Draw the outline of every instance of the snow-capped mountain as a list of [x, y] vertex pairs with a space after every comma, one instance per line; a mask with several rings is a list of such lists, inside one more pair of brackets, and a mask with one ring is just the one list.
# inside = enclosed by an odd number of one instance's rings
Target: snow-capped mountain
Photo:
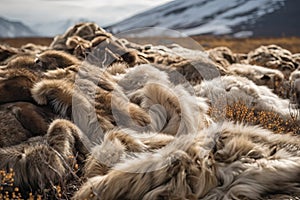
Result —
[[17, 22], [8, 20], [4, 18], [0, 17], [0, 37], [25, 37], [37, 35], [35, 32], [21, 22]]
[[[272, 34], [276, 34], [275, 29], [278, 31], [283, 27], [276, 27], [277, 20], [272, 20], [277, 17], [281, 21], [285, 19], [285, 23], [280, 24], [285, 26], [290, 24], [291, 20], [295, 23], [296, 27], [299, 27], [296, 16], [290, 16], [291, 12], [299, 17], [299, 10], [297, 13], [296, 10], [300, 5], [299, 1], [293, 0], [209, 0], [176, 0], [131, 17], [113, 25], [107, 28], [114, 33], [118, 33], [144, 27], [163, 27], [169, 29], [176, 30], [188, 35], [214, 34], [215, 35], [232, 35], [236, 37], [252, 36], [256, 34], [256, 24], [260, 24], [260, 29], [263, 29], [264, 25], [273, 25]], [[145, 31], [141, 31], [138, 33], [144, 36], [146, 35]], [[153, 35], [155, 31], [151, 30], [151, 34]], [[264, 18], [270, 18], [265, 21]], [[290, 18], [286, 19], [288, 15]], [[291, 24], [290, 28], [294, 26]], [[139, 31], [132, 31], [135, 33]]]

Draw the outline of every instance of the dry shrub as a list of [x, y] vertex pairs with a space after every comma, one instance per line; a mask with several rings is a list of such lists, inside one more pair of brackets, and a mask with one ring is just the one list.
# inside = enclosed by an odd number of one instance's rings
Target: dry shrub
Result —
[[14, 178], [14, 174], [13, 169], [8, 170], [10, 171], [0, 170], [0, 199], [6, 199], [4, 200], [15, 199], [22, 199], [22, 197], [19, 191], [19, 188], [13, 186]]
[[249, 124], [250, 125], [259, 125], [276, 133], [286, 133], [291, 132], [295, 134], [300, 134], [300, 125], [298, 120], [297, 120], [299, 113], [295, 114], [291, 114], [290, 118], [286, 119], [282, 116], [275, 112], [271, 111], [260, 110], [256, 110], [252, 107], [247, 106], [244, 102], [239, 101], [230, 105], [226, 105], [222, 109], [215, 107], [210, 107], [209, 114], [214, 120], [218, 121], [222, 120], [221, 118], [231, 121]]

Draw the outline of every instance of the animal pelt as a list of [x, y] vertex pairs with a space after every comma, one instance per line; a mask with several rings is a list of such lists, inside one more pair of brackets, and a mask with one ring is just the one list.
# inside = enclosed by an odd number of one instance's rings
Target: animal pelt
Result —
[[300, 140], [298, 136], [284, 135], [276, 135], [269, 131], [255, 126], [250, 126], [226, 122], [222, 124], [215, 124], [197, 133], [180, 136], [155, 153], [137, 153], [135, 157], [122, 160], [104, 175], [93, 176], [85, 183], [75, 195], [73, 199], [192, 199], [239, 199], [247, 197], [249, 199], [261, 199], [266, 193], [279, 193], [300, 192], [299, 184], [300, 160], [299, 156]]
[[274, 69], [279, 69], [284, 75], [286, 79], [288, 79], [292, 71], [294, 71], [298, 66], [298, 65], [297, 61], [293, 57], [291, 52], [276, 45], [270, 45], [266, 46], [261, 46], [253, 51], [248, 52], [248, 63], [250, 64], [262, 66]]
[[209, 55], [209, 58], [216, 63], [220, 64], [222, 67], [226, 69], [230, 64], [236, 63], [237, 59], [236, 57], [230, 49], [226, 47], [215, 47], [217, 48], [210, 49], [207, 51]]
[[143, 64], [145, 65], [139, 65], [129, 69], [125, 75], [118, 80], [118, 83], [124, 91], [126, 95], [130, 97], [135, 91], [144, 87], [147, 83], [151, 82], [156, 83], [160, 83], [166, 85], [170, 85], [171, 83], [169, 79], [169, 77], [167, 73], [158, 69], [158, 68], [152, 65], [148, 64]]
[[47, 46], [39, 45], [31, 43], [27, 43], [27, 44], [21, 46], [20, 48], [23, 52], [31, 54], [37, 54], [42, 52], [48, 49], [48, 47]]
[[16, 68], [20, 68], [31, 69], [35, 71], [36, 71], [40, 70], [36, 68], [35, 63], [35, 57], [31, 55], [19, 55], [12, 58], [7, 62], [6, 69]]
[[[76, 36], [88, 41], [90, 41], [94, 39], [96, 37], [103, 36], [106, 38], [113, 36], [111, 34], [107, 32], [96, 24], [94, 23], [79, 23], [69, 29], [62, 35], [56, 36], [50, 46], [51, 49], [62, 50], [68, 50], [68, 48], [66, 45], [68, 38], [73, 37], [71, 36]], [[75, 45], [72, 46], [75, 47]]]
[[20, 188], [21, 192], [36, 191], [40, 191], [47, 187], [56, 185], [64, 180], [67, 176], [67, 174], [73, 171], [72, 166], [77, 160], [79, 164], [84, 160], [89, 152], [89, 146], [88, 141], [84, 139], [84, 136], [78, 128], [68, 120], [58, 119], [53, 121], [49, 127], [46, 135], [41, 137], [41, 136], [31, 138], [25, 142], [20, 144], [3, 148], [0, 148], [0, 169], [4, 170], [8, 170], [12, 169], [14, 173], [14, 186]]
[[102, 70], [91, 69], [83, 67], [79, 69], [75, 77], [75, 80], [70, 81], [66, 80], [47, 79], [43, 80], [35, 85], [32, 90], [32, 95], [38, 104], [43, 105], [48, 104], [53, 108], [55, 112], [60, 114], [65, 117], [70, 118], [88, 135], [90, 139], [97, 140], [102, 139], [104, 132], [113, 128], [117, 125], [125, 127], [137, 128], [147, 126], [150, 122], [150, 117], [145, 111], [138, 106], [130, 102], [123, 92], [108, 73]]
[[299, 78], [295, 80], [294, 83], [293, 82], [296, 98], [296, 102], [298, 106], [298, 110], [300, 107], [300, 79]]
[[157, 131], [162, 132], [167, 134], [176, 135], [187, 134], [189, 133], [205, 127], [209, 123], [209, 118], [206, 114], [208, 108], [205, 102], [200, 100], [196, 97], [189, 94], [181, 85], [169, 88], [164, 85], [153, 83], [149, 83], [143, 88], [142, 93], [143, 98], [141, 103], [141, 107], [149, 111], [152, 121], [151, 125], [153, 131]]
[[0, 105], [0, 147], [5, 147], [18, 144], [32, 137], [37, 136], [45, 135], [47, 131], [49, 125], [52, 120], [56, 117], [48, 108], [44, 107], [39, 107], [33, 104], [25, 102], [16, 102], [10, 103]]
[[300, 68], [297, 69], [291, 73], [290, 78], [289, 76], [289, 81], [292, 82], [299, 78], [300, 78]]
[[258, 85], [263, 85], [267, 86], [271, 89], [273, 89], [278, 92], [281, 86], [282, 88], [282, 84], [284, 80], [284, 76], [283, 73], [278, 70], [274, 69], [271, 69], [264, 67], [254, 65], [240, 64], [233, 64], [229, 66], [228, 65], [228, 70], [231, 74], [236, 75], [243, 76], [241, 77], [246, 77], [251, 80]]
[[7, 45], [2, 45], [1, 43], [0, 48], [0, 62], [1, 64], [5, 63], [5, 61], [14, 55], [19, 54], [17, 53], [21, 53], [19, 49], [12, 47], [11, 47]]
[[223, 76], [209, 81], [205, 81], [198, 85], [194, 87], [197, 95], [208, 99], [211, 106], [218, 109], [223, 110], [228, 105], [232, 105], [235, 103], [240, 102], [244, 103], [247, 107], [252, 108], [258, 111], [272, 111], [283, 117], [287, 119], [291, 116], [291, 113], [296, 113], [297, 111], [289, 106], [290, 105], [290, 101], [286, 99], [281, 99], [268, 88], [265, 86], [258, 86], [247, 78], [238, 76]]
[[0, 99], [0, 103], [5, 103], [17, 101], [26, 101], [33, 102], [33, 99], [32, 99], [30, 90], [33, 86], [39, 79], [38, 75], [35, 73], [29, 70], [21, 68], [17, 69], [8, 69], [0, 70], [0, 92], [1, 94]]
[[189, 93], [187, 88], [180, 85], [175, 86], [170, 82], [168, 74], [150, 65], [141, 65], [131, 69], [123, 78], [121, 78], [118, 82], [130, 100], [139, 105], [144, 109], [148, 111], [151, 117], [151, 130], [173, 135], [178, 134], [185, 134], [198, 128], [202, 128], [209, 123], [210, 119], [206, 114], [208, 109], [208, 107], [204, 99], [195, 96]]
[[51, 50], [48, 50], [36, 55], [35, 64], [43, 70], [51, 70], [59, 68], [65, 68], [71, 66], [71, 65], [80, 64], [80, 62], [77, 58], [72, 55], [62, 51]]
[[110, 131], [105, 135], [102, 143], [93, 147], [91, 154], [86, 161], [85, 168], [85, 176], [90, 178], [94, 176], [100, 175], [104, 175], [115, 165], [121, 161], [132, 157], [136, 153], [150, 152], [154, 150], [159, 149], [165, 146], [175, 139], [174, 137], [166, 134], [150, 132], [144, 133], [137, 132], [130, 129], [116, 129]]

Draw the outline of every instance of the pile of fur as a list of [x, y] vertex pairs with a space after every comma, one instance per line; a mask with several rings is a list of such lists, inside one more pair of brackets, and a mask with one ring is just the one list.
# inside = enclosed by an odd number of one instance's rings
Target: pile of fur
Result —
[[[49, 47], [29, 45], [19, 49], [1, 46], [0, 51], [1, 64], [0, 75], [0, 170], [15, 172], [13, 186], [19, 188], [24, 197], [30, 192], [45, 195], [45, 191], [62, 184], [67, 180], [76, 179], [78, 190], [64, 197], [77, 199], [260, 199], [271, 194], [300, 194], [300, 138], [294, 133], [275, 134], [271, 131], [257, 126], [230, 122], [223, 115], [213, 119], [209, 109], [229, 105], [242, 101], [256, 112], [263, 111], [274, 112], [284, 119], [299, 122], [298, 109], [290, 100], [281, 98], [290, 96], [277, 89], [286, 84], [294, 88], [296, 96], [299, 99], [300, 90], [296, 67], [297, 61], [293, 60], [293, 71], [290, 80], [286, 72], [267, 63], [260, 63], [261, 49], [250, 52], [248, 56], [235, 54], [226, 48], [217, 48], [206, 52], [186, 49], [177, 45], [166, 46], [139, 45], [115, 37], [93, 23], [82, 23], [71, 28], [63, 35], [57, 36]], [[280, 58], [291, 56], [288, 52], [278, 53], [280, 47], [268, 46], [267, 53], [277, 52]]]

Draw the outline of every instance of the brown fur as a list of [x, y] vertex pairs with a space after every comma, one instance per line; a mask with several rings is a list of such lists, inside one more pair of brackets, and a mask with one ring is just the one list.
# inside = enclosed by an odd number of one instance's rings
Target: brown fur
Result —
[[11, 47], [7, 45], [0, 45], [0, 63], [1, 63], [8, 59], [14, 55], [15, 55], [21, 52], [18, 49]]
[[113, 64], [108, 68], [107, 67], [106, 71], [113, 75], [124, 74], [126, 73], [126, 68], [127, 70], [128, 66], [126, 63], [118, 62]]
[[34, 56], [24, 55], [19, 55], [21, 56], [17, 56], [9, 61], [7, 64], [6, 68], [10, 69], [11, 68], [20, 68], [31, 69], [36, 70], [35, 63], [34, 58], [35, 60]]
[[5, 70], [0, 70], [0, 91], [1, 95], [0, 98], [0, 103], [4, 103], [18, 101], [33, 101], [30, 91], [34, 84], [39, 79], [37, 75], [25, 69], [9, 69]]
[[[32, 97], [41, 105], [48, 104], [52, 106], [55, 112], [59, 113], [63, 116], [72, 117], [76, 124], [91, 138], [94, 133], [98, 132], [97, 136], [104, 134], [100, 132], [104, 132], [111, 129], [116, 125], [130, 127], [139, 126], [143, 127], [150, 123], [150, 119], [147, 113], [136, 105], [130, 103], [114, 83], [109, 80], [110, 78], [107, 73], [100, 74], [93, 78], [89, 76], [90, 71], [80, 70], [78, 79], [76, 79], [75, 85], [72, 83], [65, 80], [43, 80], [35, 85], [32, 90]], [[79, 77], [99, 80], [97, 85], [90, 81]], [[100, 126], [102, 131], [98, 130]], [[94, 126], [98, 128], [90, 128]], [[101, 79], [96, 79], [97, 76]]]
[[104, 137], [102, 144], [94, 147], [91, 154], [87, 160], [85, 166], [85, 176], [90, 178], [97, 175], [103, 175], [107, 173], [109, 169], [119, 162], [131, 153], [136, 152], [141, 152], [145, 151], [148, 147], [135, 137], [128, 134], [124, 131], [120, 130], [112, 130], [107, 133]]
[[258, 48], [248, 53], [248, 63], [250, 64], [257, 65], [280, 70], [284, 75], [286, 79], [288, 79], [291, 73], [296, 69], [298, 65], [297, 61], [293, 58], [291, 52], [276, 45], [270, 45], [266, 46], [261, 46]]
[[80, 64], [80, 62], [78, 59], [71, 55], [65, 52], [61, 51], [51, 50], [47, 50], [42, 53], [37, 55], [37, 57], [35, 61], [37, 66], [45, 70], [61, 68], [65, 68], [71, 66], [71, 65]]
[[14, 102], [16, 103], [11, 103], [0, 105], [0, 147], [4, 147], [18, 144], [30, 138], [30, 137], [42, 135], [46, 134], [50, 122], [55, 116], [46, 108], [38, 107], [30, 103], [22, 102]]
[[31, 91], [32, 92], [32, 96], [39, 105], [45, 105], [49, 104], [53, 107], [54, 111], [66, 117], [70, 117], [71, 115], [72, 98], [74, 93], [72, 84], [66, 81], [60, 80], [44, 80], [35, 84]]
[[84, 159], [88, 152], [88, 148], [84, 145], [82, 135], [79, 129], [70, 122], [66, 120], [54, 120], [50, 126], [47, 133], [44, 137], [35, 137], [21, 144], [4, 148], [0, 148], [0, 169], [7, 170], [11, 168], [15, 174], [14, 179], [14, 186], [19, 188], [24, 192], [41, 190], [49, 186], [53, 186], [57, 184], [65, 178], [67, 174], [71, 169], [70, 165], [73, 161], [72, 158], [78, 153]]
[[39, 53], [48, 49], [48, 47], [47, 46], [37, 45], [32, 43], [28, 43], [24, 45], [22, 45], [20, 49], [24, 52], [26, 53], [35, 54]]

